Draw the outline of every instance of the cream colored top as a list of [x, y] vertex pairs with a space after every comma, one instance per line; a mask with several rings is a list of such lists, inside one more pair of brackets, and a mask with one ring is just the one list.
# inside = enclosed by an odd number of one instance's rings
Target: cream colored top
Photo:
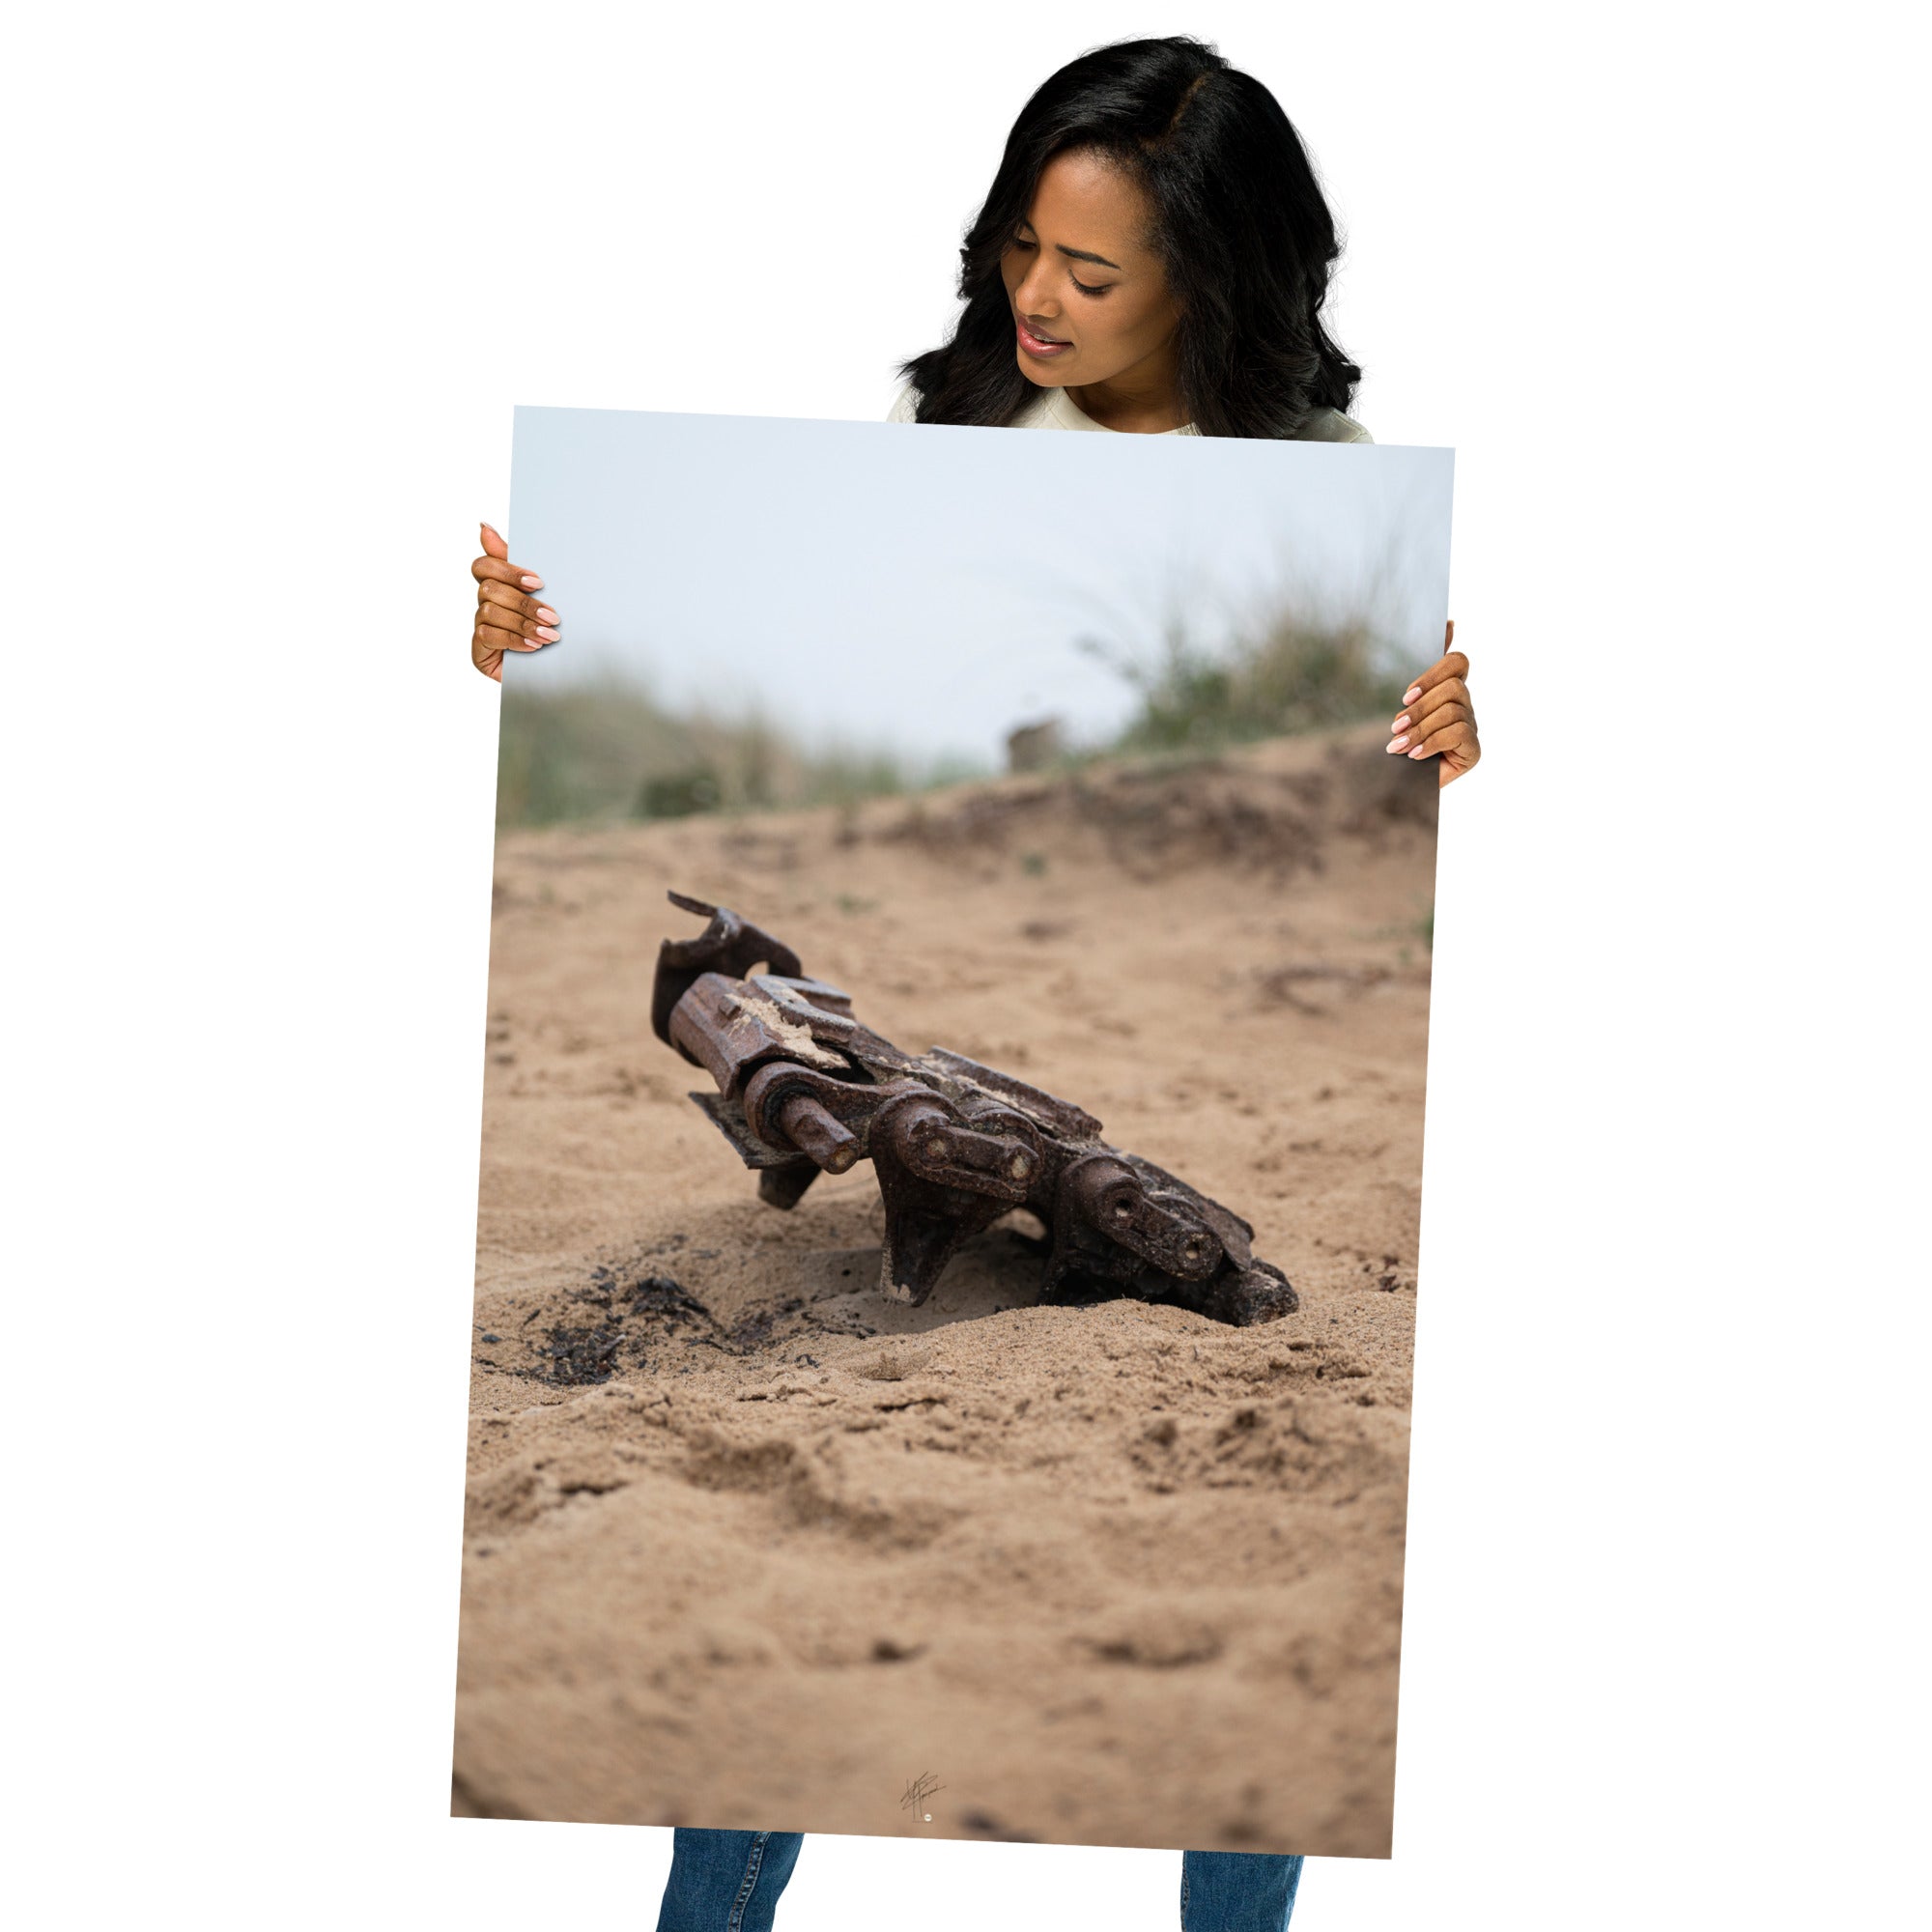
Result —
[[[1043, 387], [1012, 426], [1033, 429], [1108, 432], [1106, 426], [1083, 412], [1063, 387]], [[1325, 409], [1315, 412], [1293, 440], [1350, 443], [1370, 443], [1374, 440], [1365, 427], [1341, 412]], [[916, 420], [917, 393], [909, 383], [902, 388], [886, 420], [907, 424]], [[1199, 435], [1198, 430], [1190, 423], [1160, 435]]]

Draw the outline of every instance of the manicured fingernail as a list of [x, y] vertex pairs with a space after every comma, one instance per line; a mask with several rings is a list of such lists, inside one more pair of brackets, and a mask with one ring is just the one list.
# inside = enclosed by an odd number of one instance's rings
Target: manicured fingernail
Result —
[[543, 587], [543, 581], [537, 576], [526, 574], [521, 579], [522, 585], [528, 589], [539, 589]]
[[1402, 751], [1409, 742], [1406, 736], [1397, 736], [1385, 748], [1385, 753], [1392, 753]]
[[1421, 694], [1421, 686], [1412, 686], [1405, 693], [1402, 700], [1405, 705], [1412, 704]]
[[557, 631], [540, 625], [534, 635], [544, 641], [556, 641]]
[[1412, 759], [1421, 757], [1425, 754], [1424, 748], [1419, 745], [1406, 754]]
[[1400, 732], [1410, 724], [1411, 720], [1406, 712], [1394, 720], [1390, 727], [1392, 731]]
[[540, 622], [554, 625], [557, 621], [557, 613], [547, 607], [539, 607], [536, 615]]
[[538, 640], [529, 640], [526, 646], [528, 650], [533, 651], [540, 650], [543, 646], [542, 642]]

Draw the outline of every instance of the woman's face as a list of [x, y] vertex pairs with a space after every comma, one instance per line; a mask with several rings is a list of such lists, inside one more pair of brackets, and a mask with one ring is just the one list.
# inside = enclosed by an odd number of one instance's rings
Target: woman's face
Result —
[[1071, 151], [1056, 156], [1042, 172], [1032, 206], [1002, 258], [1002, 272], [1015, 318], [1017, 361], [1023, 373], [1037, 385], [1074, 387], [1166, 376], [1179, 312], [1159, 262], [1148, 244], [1153, 214], [1140, 188], [1119, 165], [1092, 151]]

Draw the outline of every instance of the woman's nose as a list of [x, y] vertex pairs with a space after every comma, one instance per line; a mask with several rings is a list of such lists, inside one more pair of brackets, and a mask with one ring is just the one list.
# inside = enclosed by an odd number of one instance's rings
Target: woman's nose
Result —
[[1015, 294], [1015, 305], [1022, 314], [1050, 320], [1058, 316], [1059, 302], [1051, 292], [1043, 259], [1037, 256]]

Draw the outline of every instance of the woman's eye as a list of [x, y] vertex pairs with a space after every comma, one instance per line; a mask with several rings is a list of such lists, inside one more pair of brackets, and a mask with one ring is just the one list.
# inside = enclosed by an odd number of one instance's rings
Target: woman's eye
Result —
[[1079, 281], [1077, 277], [1068, 276], [1076, 290], [1091, 296], [1102, 296], [1114, 285], [1089, 285]]

